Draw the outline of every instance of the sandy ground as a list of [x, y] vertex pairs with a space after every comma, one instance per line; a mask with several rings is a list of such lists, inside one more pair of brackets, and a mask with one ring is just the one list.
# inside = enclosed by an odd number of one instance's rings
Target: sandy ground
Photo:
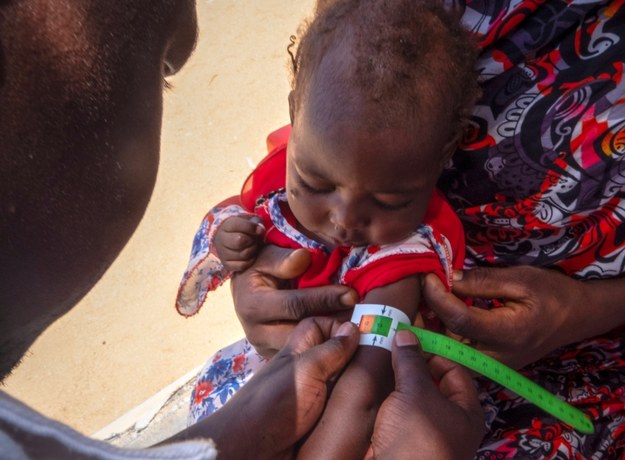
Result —
[[165, 95], [161, 165], [154, 194], [141, 225], [119, 258], [95, 287], [72, 311], [57, 321], [37, 340], [20, 366], [6, 382], [5, 390], [45, 414], [60, 420], [86, 434], [92, 434], [178, 378], [201, 364], [218, 349], [243, 336], [232, 307], [227, 285], [214, 293], [199, 315], [189, 319], [178, 316], [173, 306], [177, 285], [185, 267], [193, 235], [206, 210], [221, 199], [236, 193], [249, 170], [249, 161], [256, 162], [265, 154], [265, 136], [272, 130], [288, 122], [287, 45], [298, 24], [312, 10], [313, 0], [198, 0], [200, 35], [195, 53], [184, 69], [170, 81], [175, 87]]

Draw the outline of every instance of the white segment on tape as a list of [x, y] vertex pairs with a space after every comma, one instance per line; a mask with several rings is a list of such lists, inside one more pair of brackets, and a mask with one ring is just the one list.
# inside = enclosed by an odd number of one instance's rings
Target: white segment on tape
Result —
[[[399, 322], [410, 325], [411, 323], [407, 315], [399, 309], [387, 305], [377, 304], [355, 304], [351, 321], [357, 325], [361, 331], [359, 344], [381, 347], [391, 351], [393, 339]], [[367, 333], [362, 330], [361, 321], [363, 316], [383, 316], [393, 319], [387, 335], [372, 333]]]

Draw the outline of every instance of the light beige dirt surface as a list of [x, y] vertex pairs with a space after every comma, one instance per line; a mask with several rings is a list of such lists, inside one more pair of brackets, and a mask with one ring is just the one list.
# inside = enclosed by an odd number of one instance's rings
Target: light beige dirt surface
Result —
[[288, 122], [287, 46], [300, 21], [311, 11], [313, 0], [198, 0], [200, 35], [195, 53], [185, 68], [171, 80], [174, 88], [166, 93], [160, 171], [151, 203], [139, 228], [119, 258], [96, 286], [72, 311], [53, 324], [34, 344], [23, 362], [5, 383], [5, 390], [45, 414], [58, 419], [86, 434], [92, 434], [206, 360], [216, 350], [244, 336], [232, 308], [229, 287], [225, 286], [212, 295], [200, 314], [189, 319], [178, 316], [173, 305], [178, 283], [185, 267], [193, 235], [206, 210], [221, 199], [236, 193], [249, 170], [249, 162], [257, 162], [265, 154], [265, 137], [272, 130]]

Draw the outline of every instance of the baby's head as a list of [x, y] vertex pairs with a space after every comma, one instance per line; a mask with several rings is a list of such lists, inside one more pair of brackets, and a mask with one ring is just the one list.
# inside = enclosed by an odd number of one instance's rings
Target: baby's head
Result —
[[350, 245], [384, 244], [396, 242], [410, 235], [422, 221], [432, 192], [444, 164], [454, 150], [461, 133], [464, 122], [478, 93], [475, 70], [476, 48], [455, 17], [433, 0], [327, 0], [320, 4], [313, 20], [303, 28], [293, 60], [292, 89], [289, 100], [293, 129], [288, 144], [287, 187], [289, 204], [305, 233], [330, 245]]

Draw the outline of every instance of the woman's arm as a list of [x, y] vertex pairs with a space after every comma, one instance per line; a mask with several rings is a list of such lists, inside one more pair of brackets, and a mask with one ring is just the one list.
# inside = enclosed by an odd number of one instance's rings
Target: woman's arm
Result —
[[[625, 323], [625, 280], [621, 278], [605, 280], [582, 281], [576, 280], [554, 270], [525, 266], [505, 268], [481, 268], [458, 273], [454, 282], [453, 293], [448, 292], [436, 277], [427, 276], [424, 285], [424, 297], [427, 304], [443, 321], [450, 331], [471, 340], [477, 348], [512, 367], [519, 368], [537, 360], [559, 347], [605, 333]], [[469, 307], [456, 296], [497, 299], [503, 302], [503, 307], [490, 310]]]
[[[336, 383], [324, 412], [316, 427], [302, 446], [299, 452], [298, 458], [311, 458], [362, 459], [369, 447], [377, 412], [381, 404], [394, 388], [393, 372], [390, 352], [382, 348], [367, 346], [361, 346], [357, 351], [347, 368]], [[400, 309], [413, 320], [416, 316], [420, 297], [420, 277], [408, 277], [390, 285], [372, 290], [365, 296], [363, 303], [385, 304]]]

